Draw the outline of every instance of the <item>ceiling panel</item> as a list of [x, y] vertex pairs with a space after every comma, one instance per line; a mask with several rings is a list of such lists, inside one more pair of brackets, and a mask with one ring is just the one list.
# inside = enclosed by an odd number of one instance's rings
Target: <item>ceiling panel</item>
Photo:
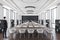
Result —
[[[19, 10], [23, 13], [27, 13], [27, 10], [32, 10], [35, 12], [33, 13], [38, 13], [42, 11], [43, 10], [45, 10], [43, 9], [49, 6], [49, 5], [55, 1], [56, 0], [8, 0], [10, 4], [14, 6], [15, 8], [19, 8], [17, 9]], [[33, 6], [36, 8], [34, 9], [33, 9], [29, 7], [28, 9], [24, 8], [27, 6]]]
[[39, 1], [40, 0], [21, 0], [22, 2], [29, 3], [35, 3]]
[[[14, 2], [23, 12], [26, 13], [26, 9], [24, 8], [25, 6], [35, 6], [37, 8], [33, 10], [35, 11], [35, 14], [37, 10], [39, 10], [39, 8], [41, 8], [41, 6], [45, 5], [48, 2], [48, 0], [45, 0], [45, 1], [44, 0], [39, 0], [40, 2], [36, 3], [35, 4], [33, 3], [33, 4], [30, 4], [31, 3], [27, 4], [27, 3], [24, 3], [20, 0], [19, 2], [18, 0], [15, 1], [15, 0], [12, 0], [12, 2]], [[43, 3], [41, 4], [41, 3]], [[44, 2], [43, 1], [44, 1]]]

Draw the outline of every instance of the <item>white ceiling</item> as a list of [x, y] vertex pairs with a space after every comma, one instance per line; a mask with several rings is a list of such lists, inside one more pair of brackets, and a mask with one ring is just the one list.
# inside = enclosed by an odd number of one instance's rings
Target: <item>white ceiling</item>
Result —
[[27, 3], [35, 3], [41, 0], [21, 0], [22, 2]]
[[[7, 2], [9, 6], [13, 8], [18, 10], [19, 11], [23, 13], [27, 13], [28, 10], [32, 10], [34, 14], [35, 13], [38, 13], [42, 11], [56, 0], [5, 0], [6, 4]], [[34, 6], [36, 8], [24, 8], [27, 6]], [[29, 12], [28, 11], [28, 13], [29, 13]], [[32, 13], [32, 12], [31, 11], [31, 13]]]

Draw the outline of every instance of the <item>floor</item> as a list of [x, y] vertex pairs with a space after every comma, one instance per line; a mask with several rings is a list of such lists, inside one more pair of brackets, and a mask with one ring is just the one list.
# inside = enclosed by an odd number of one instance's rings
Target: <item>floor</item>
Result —
[[60, 40], [60, 33], [57, 33], [56, 36], [56, 40]]
[[[60, 33], [54, 33], [53, 31], [53, 40], [60, 40]], [[3, 38], [2, 33], [0, 33], [0, 40], [8, 40], [8, 38]], [[34, 39], [39, 40], [37, 38], [31, 39], [30, 37], [31, 40], [36, 40]], [[43, 40], [45, 40], [44, 38]], [[23, 39], [23, 38], [22, 37], [22, 39]], [[28, 40], [29, 40], [29, 39], [28, 38]]]

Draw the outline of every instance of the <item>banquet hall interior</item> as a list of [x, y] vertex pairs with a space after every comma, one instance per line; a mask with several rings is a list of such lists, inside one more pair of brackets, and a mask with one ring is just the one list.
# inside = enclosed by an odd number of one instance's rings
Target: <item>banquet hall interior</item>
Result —
[[0, 0], [0, 40], [60, 40], [60, 0]]

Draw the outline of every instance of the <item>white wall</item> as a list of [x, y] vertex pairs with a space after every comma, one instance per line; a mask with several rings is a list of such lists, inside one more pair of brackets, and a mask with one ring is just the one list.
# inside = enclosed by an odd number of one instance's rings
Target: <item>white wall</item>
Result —
[[57, 11], [56, 18], [56, 19], [60, 19], [60, 0], [57, 0], [57, 8], [56, 13]]
[[56, 19], [60, 19], [60, 6], [58, 6], [56, 12], [57, 10]]

